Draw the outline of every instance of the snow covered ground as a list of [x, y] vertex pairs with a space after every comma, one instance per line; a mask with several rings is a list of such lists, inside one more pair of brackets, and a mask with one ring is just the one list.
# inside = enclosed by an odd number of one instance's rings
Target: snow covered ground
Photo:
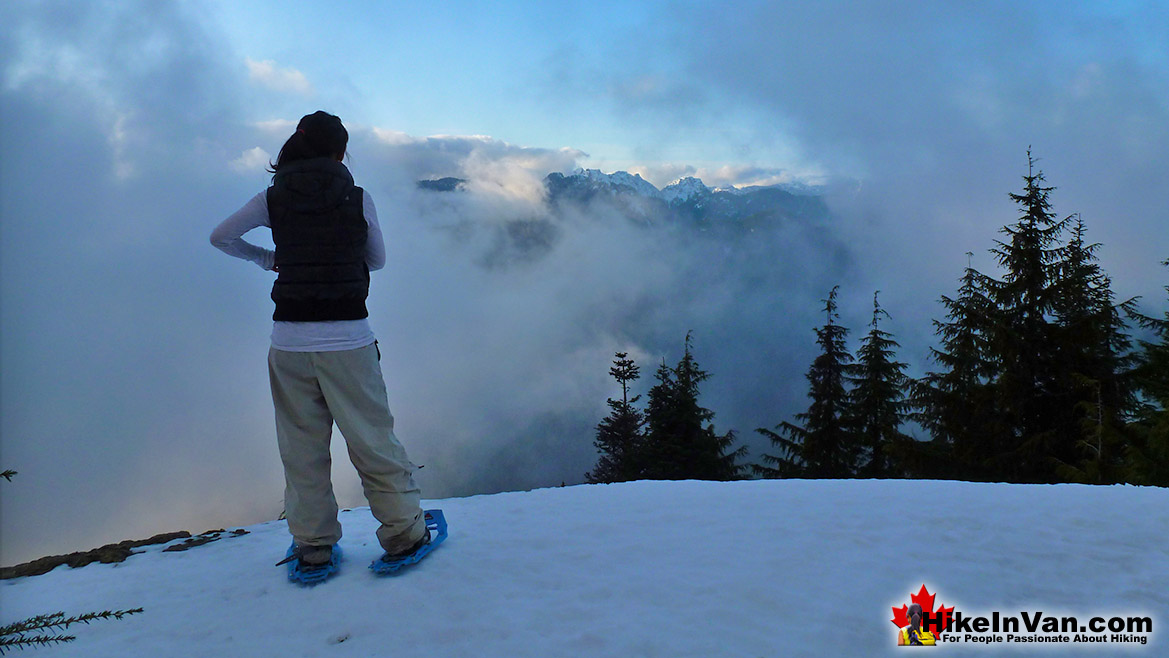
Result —
[[372, 534], [376, 525], [366, 508], [343, 513], [345, 562], [339, 575], [312, 589], [290, 584], [277, 562], [290, 541], [283, 521], [252, 526], [250, 533], [172, 554], [154, 546], [118, 565], [94, 565], [0, 583], [0, 624], [59, 609], [71, 613], [144, 606], [143, 614], [76, 628], [76, 643], [26, 651], [28, 656], [420, 656], [898, 656], [891, 609], [903, 605], [924, 583], [940, 603], [971, 616], [1032, 611], [1080, 617], [1151, 616], [1154, 626], [1147, 644], [947, 645], [925, 650], [947, 655], [1169, 655], [1169, 490], [1131, 487], [1031, 486], [922, 481], [653, 482], [571, 487], [429, 502], [445, 510], [451, 537], [425, 561], [396, 577], [377, 579], [365, 566], [380, 553]]

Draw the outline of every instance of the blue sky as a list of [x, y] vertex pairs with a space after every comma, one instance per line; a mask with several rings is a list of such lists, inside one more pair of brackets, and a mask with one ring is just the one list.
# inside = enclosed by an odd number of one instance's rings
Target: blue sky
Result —
[[628, 34], [636, 20], [627, 7], [598, 5], [585, 12], [583, 3], [560, 6], [535, 2], [524, 8], [510, 3], [456, 3], [408, 7], [380, 2], [308, 7], [292, 10], [280, 3], [227, 3], [223, 3], [220, 16], [240, 55], [257, 60], [275, 60], [279, 65], [301, 71], [319, 87], [314, 95], [339, 112], [415, 135], [456, 134], [488, 134], [510, 142], [554, 146], [580, 139], [596, 142], [601, 136], [595, 127], [573, 126], [586, 111], [570, 117], [551, 117], [531, 107], [553, 58], [581, 57], [589, 67], [599, 60], [599, 49], [615, 36]]
[[[478, 243], [452, 244], [436, 227], [474, 227], [484, 237], [506, 219], [546, 215], [541, 180], [550, 172], [584, 167], [637, 172], [660, 187], [685, 174], [723, 185], [810, 179], [829, 182], [830, 225], [820, 228], [848, 247], [849, 280], [842, 282], [841, 313], [862, 327], [877, 289], [910, 362], [922, 368], [940, 295], [951, 293], [971, 251], [977, 268], [994, 269], [988, 250], [1017, 212], [1006, 194], [1020, 189], [1030, 146], [1052, 186], [1057, 214], [1081, 213], [1120, 298], [1140, 295], [1146, 312], [1163, 312], [1169, 247], [1169, 12], [1164, 3], [975, 2], [593, 3], [60, 2], [8, 1], [0, 12], [0, 145], [0, 466], [22, 473], [0, 499], [0, 563], [183, 527], [196, 530], [274, 518], [280, 511], [281, 472], [272, 450], [272, 415], [264, 365], [270, 327], [270, 274], [222, 255], [206, 242], [211, 229], [269, 183], [265, 167], [302, 115], [322, 108], [340, 115], [351, 131], [349, 167], [377, 201], [391, 259], [371, 292], [371, 318], [386, 355], [391, 403], [413, 458], [425, 462], [423, 490], [434, 497], [505, 485], [482, 474], [509, 470], [510, 487], [540, 486], [578, 478], [591, 465], [592, 447], [554, 422], [557, 407], [587, 419], [604, 415], [609, 359], [620, 348], [650, 363], [678, 357], [632, 339], [619, 322], [637, 314], [597, 312], [664, 298], [661, 334], [680, 339], [694, 328], [721, 425], [747, 434], [797, 411], [822, 289], [817, 251], [784, 245], [764, 280], [784, 283], [777, 295], [750, 289], [751, 276], [692, 296], [688, 287], [708, 255], [611, 225], [565, 226], [555, 257], [528, 269], [489, 274], [476, 265]], [[744, 408], [745, 393], [729, 385], [759, 360], [708, 338], [732, 324], [756, 337], [773, 331], [757, 320], [777, 316], [773, 407]], [[470, 179], [474, 192], [449, 203], [422, 201], [412, 191], [417, 178], [454, 175]], [[515, 445], [515, 433], [555, 427], [539, 445]], [[725, 315], [729, 298], [763, 301], [739, 318]], [[351, 472], [339, 487], [347, 504], [361, 503]]]
[[334, 108], [339, 115], [416, 135], [477, 134], [529, 146], [577, 148], [591, 156], [588, 165], [611, 170], [664, 162], [679, 165], [763, 164], [791, 160], [791, 150], [783, 139], [760, 145], [749, 127], [738, 125], [750, 111], [727, 104], [717, 128], [653, 116], [652, 105], [705, 103], [718, 91], [680, 84], [686, 64], [670, 47], [676, 36], [671, 21], [695, 15], [695, 8], [674, 7], [669, 3], [510, 3], [504, 2], [401, 6], [395, 3], [350, 3], [337, 7], [308, 4], [293, 10], [280, 3], [222, 3], [215, 16], [240, 58], [274, 62], [279, 69], [302, 72], [313, 88], [291, 104], [310, 99]]
[[[1003, 95], [1028, 95], [1026, 78], [1035, 76], [1033, 92], [1069, 90], [1101, 66], [1104, 78], [1127, 66], [1163, 82], [1169, 56], [1165, 43], [1166, 11], [1155, 3], [982, 3], [959, 5], [924, 3], [736, 3], [727, 5], [687, 2], [608, 3], [530, 2], [416, 4], [357, 2], [337, 6], [313, 3], [222, 3], [202, 16], [220, 33], [238, 68], [245, 58], [303, 74], [313, 91], [287, 97], [290, 111], [312, 100], [356, 121], [419, 135], [478, 134], [528, 146], [577, 148], [590, 156], [589, 164], [605, 168], [750, 166], [788, 170], [798, 175], [867, 175], [875, 165], [860, 143], [883, 127], [898, 141], [960, 109], [961, 120], [989, 123]], [[857, 129], [832, 125], [832, 113]], [[820, 139], [831, 139], [835, 153], [826, 153]], [[897, 107], [901, 100], [914, 100], [916, 107]], [[654, 171], [659, 186], [670, 181]]]

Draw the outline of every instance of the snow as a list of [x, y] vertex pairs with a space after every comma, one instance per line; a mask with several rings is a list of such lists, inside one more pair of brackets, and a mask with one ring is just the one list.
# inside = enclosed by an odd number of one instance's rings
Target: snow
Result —
[[797, 181], [793, 181], [775, 186], [794, 195], [801, 196], [823, 196], [826, 192], [826, 187], [818, 184], [810, 184]]
[[650, 197], [660, 197], [660, 192], [655, 186], [641, 178], [640, 174], [630, 174], [624, 171], [618, 171], [608, 174], [596, 169], [579, 169], [574, 172], [574, 175], [582, 176], [591, 181], [602, 184], [616, 186], [625, 186], [630, 188], [640, 195]]
[[825, 187], [796, 181], [774, 185], [755, 186], [742, 188], [731, 185], [709, 188], [700, 178], [688, 176], [677, 179], [660, 190], [637, 174], [630, 174], [624, 171], [617, 171], [609, 174], [597, 169], [577, 168], [572, 174], [599, 185], [615, 187], [624, 186], [645, 197], [661, 199], [669, 203], [682, 203], [694, 197], [712, 193], [725, 193], [738, 196], [757, 190], [773, 188], [783, 190], [795, 195], [819, 196], [825, 193]]
[[685, 201], [694, 196], [702, 194], [709, 193], [709, 189], [700, 179], [693, 177], [684, 177], [666, 186], [661, 192], [662, 198], [669, 203]]
[[60, 609], [72, 613], [144, 606], [143, 614], [76, 628], [77, 642], [27, 653], [57, 656], [195, 655], [226, 656], [861, 656], [898, 655], [890, 608], [902, 606], [924, 583], [942, 604], [970, 612], [1038, 610], [1083, 616], [1148, 615], [1155, 621], [1148, 645], [938, 647], [939, 655], [1064, 654], [1136, 656], [1166, 655], [1169, 608], [1169, 490], [1153, 488], [979, 484], [960, 482], [877, 480], [784, 480], [723, 483], [684, 481], [579, 486], [428, 502], [443, 509], [451, 527], [448, 541], [425, 560], [395, 577], [377, 579], [365, 566], [380, 553], [373, 536], [376, 525], [366, 508], [343, 512], [345, 561], [339, 574], [313, 589], [294, 586], [274, 563], [282, 558], [290, 540], [283, 521], [250, 526], [250, 533], [172, 554], [154, 546], [118, 565], [94, 565], [0, 583], [1, 624]]

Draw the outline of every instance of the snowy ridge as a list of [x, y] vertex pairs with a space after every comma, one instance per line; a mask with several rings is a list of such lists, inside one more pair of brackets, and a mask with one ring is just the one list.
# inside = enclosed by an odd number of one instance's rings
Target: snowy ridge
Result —
[[[700, 178], [688, 176], [675, 180], [660, 190], [637, 174], [620, 171], [605, 173], [598, 169], [578, 168], [570, 174], [552, 173], [546, 179], [581, 181], [595, 188], [631, 192], [636, 195], [664, 201], [668, 204], [679, 204], [713, 194], [723, 193], [737, 197], [743, 197], [762, 190], [780, 190], [796, 196], [822, 196], [825, 192], [825, 186], [794, 181], [772, 185], [755, 185], [743, 187], [729, 186], [709, 187]], [[419, 189], [441, 192], [448, 192], [463, 189], [464, 179], [449, 177], [415, 181]]]
[[[57, 569], [45, 575], [0, 582], [2, 624], [57, 610], [76, 612], [144, 607], [143, 614], [76, 629], [77, 641], [44, 651], [46, 656], [374, 656], [442, 658], [458, 656], [898, 656], [891, 608], [906, 604], [923, 583], [944, 604], [969, 614], [1042, 610], [1080, 616], [1149, 615], [1156, 624], [1148, 646], [1096, 644], [1089, 655], [1164, 656], [1169, 645], [1169, 572], [1166, 568], [1169, 490], [1123, 486], [1015, 485], [899, 480], [776, 480], [741, 482], [645, 482], [571, 487], [426, 502], [445, 511], [451, 534], [442, 549], [397, 578], [379, 579], [364, 566], [380, 554], [368, 508], [342, 512], [344, 563], [331, 580], [310, 590], [288, 583], [283, 569], [273, 567], [289, 543], [284, 521], [250, 526], [250, 534], [172, 554], [154, 546], [120, 564]], [[936, 650], [950, 656], [1000, 655], [994, 648], [955, 645]]]
[[661, 193], [661, 197], [669, 203], [685, 201], [697, 196], [709, 194], [711, 190], [699, 179], [695, 177], [684, 177], [666, 186]]
[[619, 171], [607, 174], [597, 169], [582, 169], [578, 168], [570, 175], [590, 182], [595, 185], [612, 188], [627, 188], [637, 194], [646, 197], [660, 199], [670, 204], [682, 203], [716, 193], [724, 193], [736, 196], [744, 196], [761, 190], [776, 189], [798, 196], [822, 196], [826, 190], [822, 186], [795, 181], [773, 185], [762, 185], [743, 187], [729, 186], [709, 187], [700, 178], [688, 176], [677, 179], [660, 190], [637, 174]]
[[638, 194], [650, 197], [660, 197], [660, 192], [655, 186], [641, 178], [640, 174], [630, 174], [624, 171], [618, 171], [611, 174], [606, 174], [596, 169], [576, 169], [574, 175], [583, 177], [590, 181], [604, 185], [629, 187]]

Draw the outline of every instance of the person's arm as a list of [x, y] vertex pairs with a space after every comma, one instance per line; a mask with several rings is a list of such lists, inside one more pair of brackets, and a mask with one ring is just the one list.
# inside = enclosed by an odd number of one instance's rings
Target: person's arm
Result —
[[275, 252], [242, 240], [242, 235], [255, 228], [269, 226], [269, 222], [265, 191], [258, 194], [237, 211], [227, 218], [212, 231], [210, 238], [211, 244], [229, 255], [252, 262], [266, 270], [274, 270]]
[[375, 271], [385, 267], [386, 255], [383, 236], [378, 220], [377, 213], [372, 198], [367, 191], [363, 191], [363, 211], [368, 227], [365, 260], [370, 271]]

